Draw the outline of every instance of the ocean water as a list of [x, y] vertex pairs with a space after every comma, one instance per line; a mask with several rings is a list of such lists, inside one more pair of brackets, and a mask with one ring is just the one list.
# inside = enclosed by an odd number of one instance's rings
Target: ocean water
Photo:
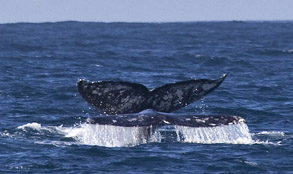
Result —
[[[0, 24], [0, 173], [249, 173], [293, 173], [293, 22], [212, 22], [178, 23], [96, 23], [61, 22], [34, 24], [24, 23]], [[219, 88], [202, 99], [174, 113], [225, 114], [241, 116], [246, 120], [246, 124], [208, 128], [168, 127], [158, 130], [150, 140], [138, 139], [140, 128], [128, 128], [84, 124], [86, 118], [100, 116], [99, 112], [89, 107], [76, 91], [76, 83], [79, 78], [84, 78], [92, 81], [113, 80], [141, 83], [151, 89], [167, 83], [196, 78], [216, 79], [226, 72], [228, 76]]]

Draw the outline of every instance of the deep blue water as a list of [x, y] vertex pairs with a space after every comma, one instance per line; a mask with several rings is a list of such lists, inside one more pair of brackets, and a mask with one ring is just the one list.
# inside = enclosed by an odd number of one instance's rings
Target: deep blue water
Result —
[[[6, 173], [175, 173], [293, 173], [293, 22], [211, 22], [189, 23], [93, 23], [62, 22], [58, 23], [25, 24], [0, 24], [0, 172]], [[189, 143], [170, 140], [170, 136], [161, 141], [132, 146], [114, 147], [105, 147], [92, 140], [90, 145], [74, 137], [66, 135], [78, 132], [78, 136], [85, 136], [84, 121], [87, 117], [99, 116], [98, 112], [87, 105], [79, 95], [76, 89], [77, 78], [85, 78], [92, 81], [105, 80], [119, 80], [140, 83], [151, 89], [164, 84], [194, 78], [217, 78], [228, 72], [228, 76], [221, 86], [203, 99], [177, 111], [178, 113], [221, 114], [237, 115], [245, 118], [253, 141], [252, 143]]]

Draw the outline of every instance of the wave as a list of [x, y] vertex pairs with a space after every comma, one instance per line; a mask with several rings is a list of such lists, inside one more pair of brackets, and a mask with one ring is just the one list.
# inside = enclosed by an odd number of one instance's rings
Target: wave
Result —
[[293, 54], [293, 50], [291, 49], [283, 49], [279, 48], [281, 49], [261, 49], [255, 50], [254, 49], [253, 54], [263, 55], [274, 56], [291, 55]]
[[255, 134], [257, 135], [261, 135], [276, 136], [285, 136], [285, 133], [284, 132], [276, 131], [263, 131]]

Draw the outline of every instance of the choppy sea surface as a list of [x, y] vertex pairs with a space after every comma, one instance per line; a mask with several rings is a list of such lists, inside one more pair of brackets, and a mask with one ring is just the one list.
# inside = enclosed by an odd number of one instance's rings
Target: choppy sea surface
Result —
[[[34, 24], [24, 23], [0, 24], [0, 173], [6, 173], [293, 173], [293, 22], [212, 22], [178, 23], [96, 23], [61, 22]], [[81, 98], [76, 89], [76, 83], [79, 78], [84, 78], [92, 81], [111, 80], [141, 83], [152, 89], [164, 84], [185, 80], [203, 78], [214, 79], [225, 73], [229, 75], [219, 88], [202, 99], [175, 112], [190, 114], [225, 114], [241, 116], [246, 120], [246, 124], [218, 127], [213, 129], [180, 127], [164, 128], [158, 130], [150, 141], [137, 141], [136, 137], [140, 128], [129, 128], [93, 125], [85, 124], [86, 118], [100, 116], [99, 112], [92, 108]]]

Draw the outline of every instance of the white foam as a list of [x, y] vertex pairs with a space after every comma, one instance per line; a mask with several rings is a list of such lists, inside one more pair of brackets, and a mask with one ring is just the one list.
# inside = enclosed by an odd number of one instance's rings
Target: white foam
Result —
[[278, 136], [284, 136], [285, 135], [284, 132], [274, 131], [263, 131], [255, 134], [258, 135], [263, 135]]
[[225, 125], [213, 127], [203, 127], [197, 128], [182, 126], [175, 126], [175, 128], [177, 135], [177, 141], [191, 143], [202, 143], [206, 144], [221, 143], [242, 144], [253, 144], [254, 142], [252, 138], [248, 128], [246, 124], [240, 123], [242, 124]]
[[28, 123], [24, 125], [16, 127], [18, 128], [16, 129], [20, 129], [26, 132], [27, 131], [32, 130], [44, 133], [52, 133], [54, 134], [59, 132], [58, 128], [62, 127], [62, 125], [58, 127], [59, 126], [42, 126], [41, 124], [34, 122], [30, 123]]
[[32, 123], [28, 123], [24, 125], [17, 127], [19, 129], [25, 130], [26, 128], [30, 128], [35, 130], [39, 130], [37, 131], [41, 130], [41, 126], [42, 128], [41, 124], [34, 122]]
[[257, 162], [247, 161], [243, 161], [244, 163], [254, 167], [257, 167], [258, 165], [258, 163]]
[[[256, 139], [254, 143], [256, 144], [273, 145], [281, 145], [282, 141], [279, 141], [284, 138], [285, 134], [284, 132], [276, 131], [261, 131], [263, 132], [256, 133], [252, 133], [252, 136]], [[262, 139], [266, 138], [266, 140], [264, 140]], [[261, 138], [262, 140], [260, 140]]]
[[36, 144], [49, 145], [53, 145], [57, 147], [66, 147], [72, 145], [76, 145], [80, 144], [77, 142], [73, 142], [57, 141], [41, 140], [42, 141], [35, 141]]
[[13, 135], [12, 135], [6, 131], [2, 131], [4, 132], [0, 132], [0, 136], [3, 137], [11, 137], [12, 139]]

